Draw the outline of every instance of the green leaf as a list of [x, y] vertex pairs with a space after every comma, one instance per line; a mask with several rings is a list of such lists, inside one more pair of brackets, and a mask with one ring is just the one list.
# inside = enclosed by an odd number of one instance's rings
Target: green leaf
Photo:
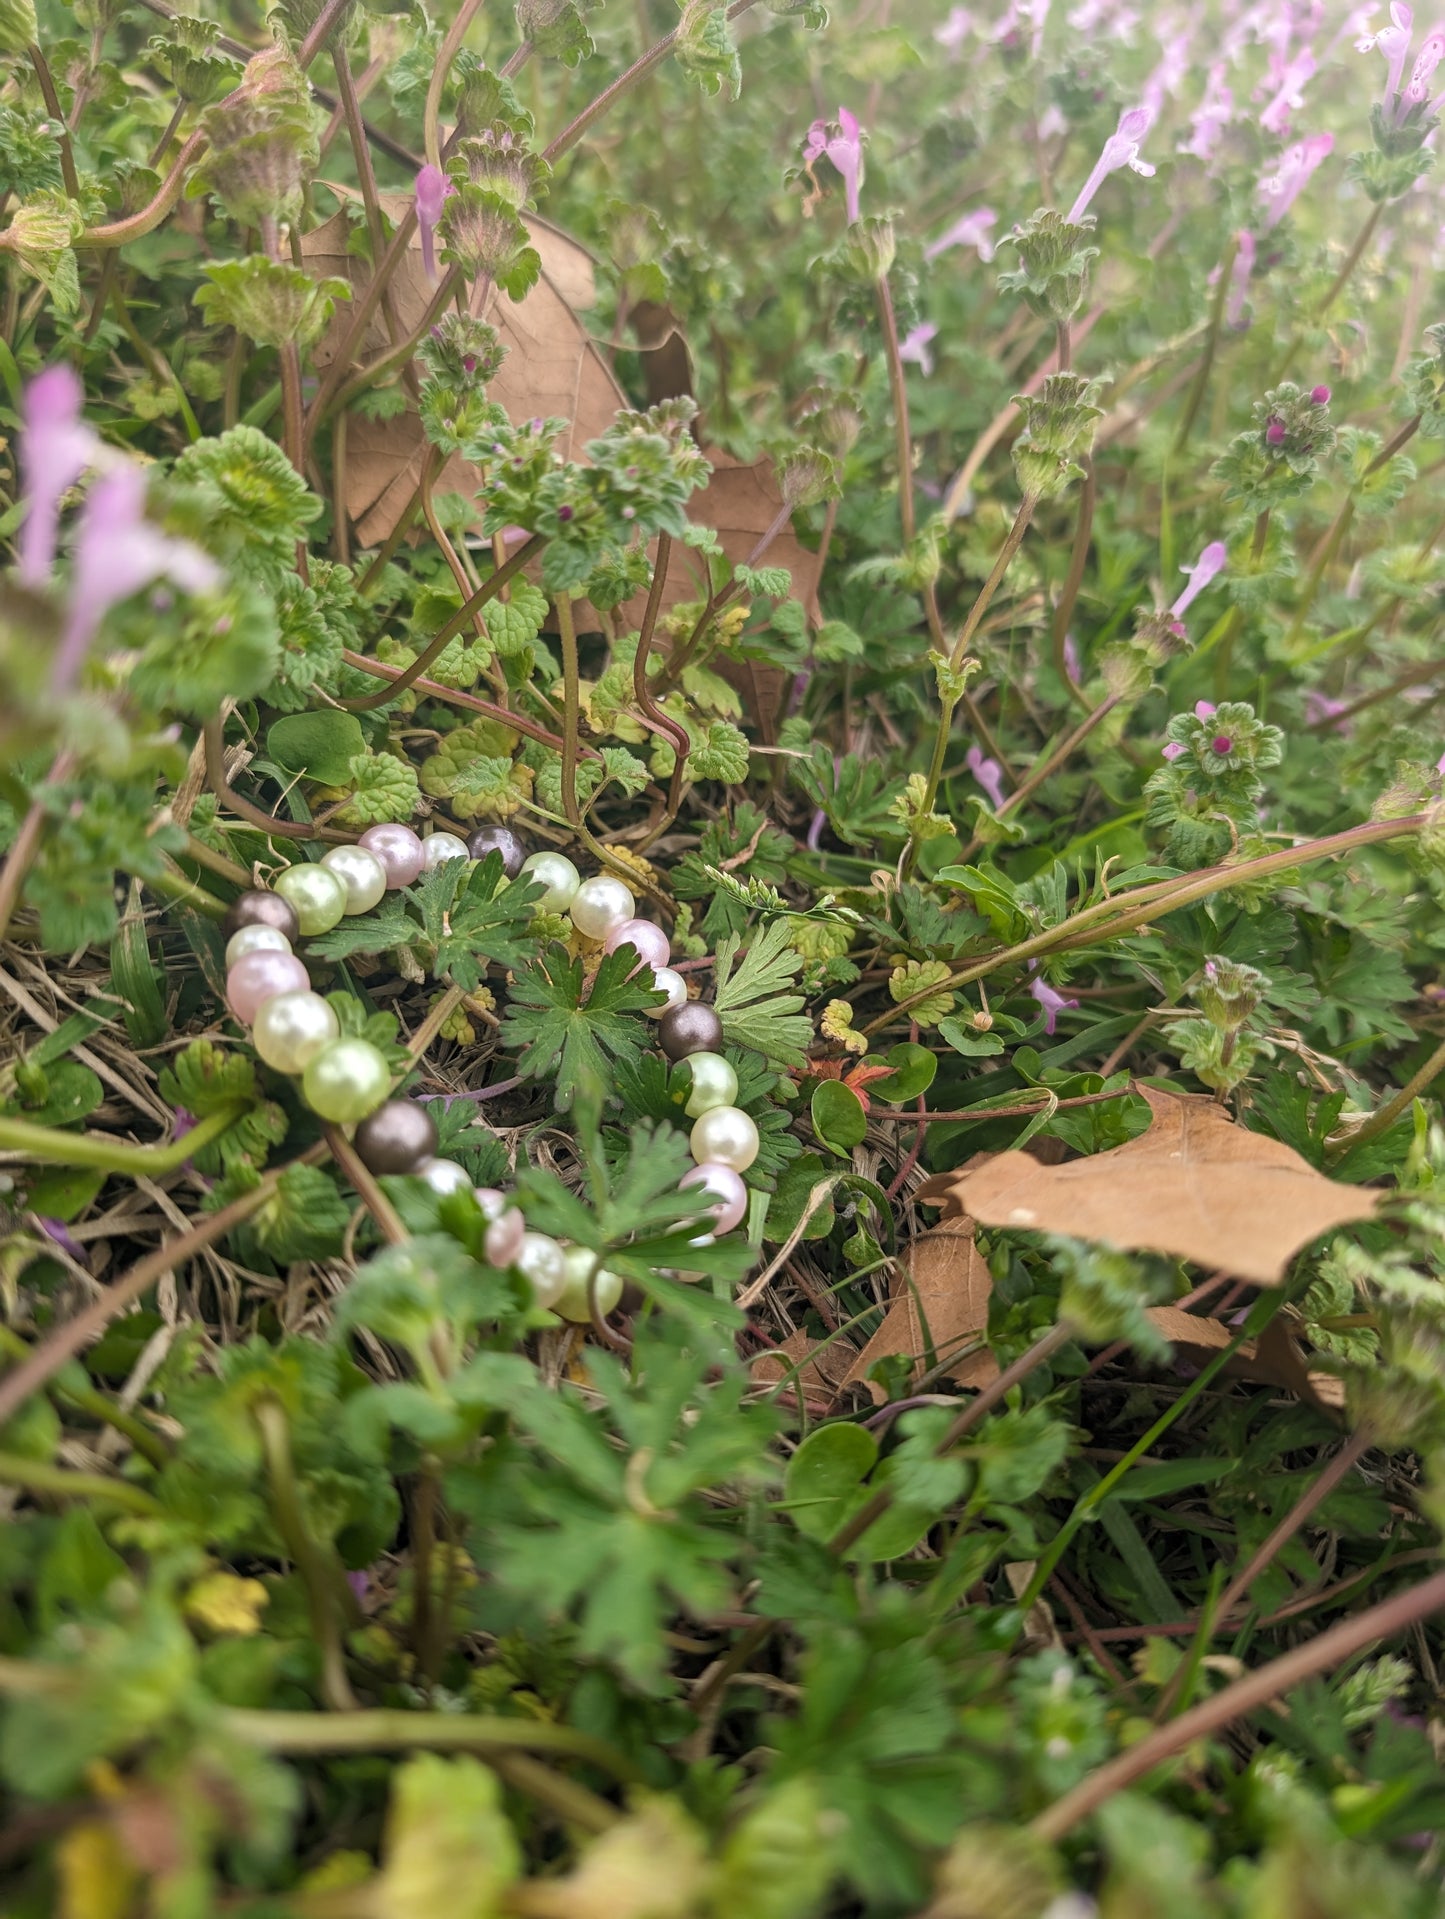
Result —
[[859, 1425], [841, 1422], [820, 1427], [808, 1435], [792, 1456], [785, 1475], [784, 1493], [794, 1525], [806, 1536], [824, 1543], [837, 1532], [856, 1503], [859, 1487], [878, 1461], [878, 1444], [872, 1435]]
[[814, 1090], [810, 1105], [813, 1127], [819, 1138], [834, 1152], [845, 1157], [865, 1138], [867, 1130], [867, 1115], [856, 1092], [839, 1081], [823, 1081]]
[[813, 1041], [812, 1022], [802, 1015], [803, 995], [784, 991], [800, 973], [803, 961], [791, 944], [787, 921], [775, 921], [753, 932], [745, 957], [734, 966], [741, 941], [735, 936], [724, 937], [717, 947], [714, 1003], [729, 1044], [750, 1048], [776, 1064], [795, 1067], [804, 1064], [804, 1048]]
[[375, 1903], [391, 1919], [431, 1919], [444, 1910], [451, 1919], [494, 1919], [505, 1910], [505, 1889], [522, 1875], [522, 1850], [502, 1807], [502, 1788], [496, 1772], [474, 1757], [419, 1753], [393, 1771], [383, 1862]]
[[329, 707], [316, 711], [292, 714], [275, 721], [267, 731], [266, 752], [287, 772], [304, 775], [328, 785], [348, 784], [352, 759], [366, 751], [366, 743], [361, 724], [354, 714]]
[[892, 1047], [885, 1057], [893, 1071], [890, 1079], [870, 1083], [870, 1094], [892, 1103], [910, 1102], [924, 1094], [932, 1084], [937, 1072], [937, 1057], [927, 1049], [910, 1041]]
[[125, 1003], [123, 1018], [130, 1039], [136, 1047], [156, 1046], [169, 1030], [162, 987], [163, 976], [151, 961], [139, 883], [132, 881], [125, 912], [111, 941], [111, 985]]
[[554, 945], [519, 974], [513, 986], [502, 1029], [503, 1044], [521, 1049], [517, 1070], [523, 1078], [555, 1077], [557, 1107], [567, 1111], [582, 1087], [601, 1095], [606, 1089], [609, 1059], [634, 1064], [641, 1055], [648, 1035], [638, 1021], [627, 1017], [659, 1004], [660, 995], [638, 977], [627, 977], [635, 956], [624, 950], [604, 956], [589, 991], [584, 991], [584, 969], [581, 959], [570, 959], [560, 945]]

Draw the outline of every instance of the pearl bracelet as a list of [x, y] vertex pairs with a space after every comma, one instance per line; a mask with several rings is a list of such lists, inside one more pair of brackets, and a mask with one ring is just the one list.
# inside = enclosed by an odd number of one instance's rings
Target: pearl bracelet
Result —
[[[352, 1143], [363, 1164], [377, 1176], [419, 1176], [440, 1196], [471, 1186], [464, 1167], [435, 1155], [439, 1139], [435, 1122], [419, 1101], [390, 1098], [391, 1073], [384, 1055], [367, 1040], [342, 1037], [335, 1009], [311, 988], [308, 970], [292, 950], [296, 939], [324, 934], [346, 917], [370, 912], [388, 890], [402, 889], [445, 861], [499, 855], [508, 881], [525, 874], [544, 889], [538, 910], [567, 915], [578, 932], [610, 953], [630, 944], [666, 1001], [648, 1014], [659, 1021], [659, 1044], [670, 1061], [688, 1060], [692, 1085], [684, 1111], [693, 1122], [689, 1143], [695, 1165], [679, 1184], [704, 1188], [713, 1235], [741, 1225], [749, 1205], [743, 1175], [760, 1150], [758, 1130], [750, 1115], [735, 1105], [737, 1074], [721, 1053], [722, 1021], [714, 1008], [689, 999], [684, 978], [671, 968], [668, 936], [654, 923], [636, 916], [636, 897], [623, 881], [605, 873], [584, 880], [572, 860], [551, 850], [529, 854], [521, 837], [505, 824], [480, 827], [466, 840], [442, 830], [423, 839], [403, 823], [381, 823], [368, 828], [356, 843], [331, 847], [318, 862], [288, 866], [271, 886], [241, 894], [226, 914], [227, 1003], [268, 1067], [300, 1081], [304, 1100], [323, 1121], [356, 1127]], [[488, 1223], [482, 1252], [492, 1266], [514, 1267], [528, 1279], [538, 1304], [579, 1322], [612, 1309], [622, 1293], [621, 1278], [596, 1266], [594, 1254], [527, 1229], [521, 1212], [497, 1189], [473, 1188]]]

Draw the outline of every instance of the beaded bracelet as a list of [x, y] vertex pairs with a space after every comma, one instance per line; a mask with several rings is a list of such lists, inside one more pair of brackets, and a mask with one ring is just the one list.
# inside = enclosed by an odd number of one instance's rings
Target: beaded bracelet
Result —
[[[388, 890], [402, 889], [445, 861], [499, 855], [508, 881], [525, 873], [544, 890], [537, 909], [569, 916], [575, 929], [610, 953], [630, 943], [666, 1000], [648, 1014], [658, 1020], [661, 1050], [674, 1062], [688, 1059], [692, 1084], [684, 1112], [693, 1120], [689, 1143], [695, 1165], [679, 1184], [704, 1188], [713, 1235], [732, 1231], [746, 1216], [749, 1192], [742, 1177], [760, 1148], [753, 1118], [736, 1105], [737, 1073], [719, 1051], [723, 1028], [715, 1008], [689, 999], [685, 980], [669, 966], [670, 944], [661, 927], [636, 916], [636, 898], [623, 881], [605, 873], [584, 880], [572, 860], [554, 851], [529, 853], [520, 836], [504, 824], [481, 827], [466, 840], [441, 830], [423, 839], [403, 823], [381, 823], [368, 828], [355, 844], [334, 845], [317, 863], [300, 863], [281, 870], [270, 888], [242, 893], [226, 914], [227, 1003], [268, 1067], [300, 1081], [303, 1098], [322, 1121], [355, 1127], [352, 1143], [363, 1164], [377, 1176], [419, 1176], [440, 1196], [471, 1186], [463, 1166], [436, 1155], [438, 1128], [422, 1103], [390, 1097], [391, 1073], [381, 1050], [361, 1038], [342, 1038], [335, 1009], [315, 991], [292, 943], [327, 932], [345, 917], [370, 912]], [[622, 1294], [621, 1278], [596, 1266], [594, 1254], [527, 1229], [522, 1213], [496, 1188], [471, 1189], [488, 1222], [482, 1249], [490, 1265], [516, 1268], [528, 1281], [538, 1304], [576, 1322], [611, 1311]]]

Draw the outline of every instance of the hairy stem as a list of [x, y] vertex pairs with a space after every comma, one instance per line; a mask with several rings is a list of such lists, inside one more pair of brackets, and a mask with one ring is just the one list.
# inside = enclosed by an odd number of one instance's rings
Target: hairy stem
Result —
[[342, 1569], [331, 1550], [315, 1537], [307, 1520], [295, 1474], [289, 1426], [282, 1406], [268, 1399], [253, 1407], [253, 1416], [259, 1430], [270, 1493], [272, 1516], [287, 1553], [296, 1565], [306, 1589], [313, 1633], [321, 1656], [321, 1686], [324, 1699], [333, 1711], [351, 1713], [358, 1706], [346, 1671], [342, 1634], [342, 1615], [334, 1588], [343, 1578]]
[[0, 1117], [0, 1151], [13, 1152], [39, 1162], [101, 1170], [129, 1177], [163, 1177], [181, 1168], [195, 1153], [228, 1131], [248, 1109], [242, 1102], [211, 1113], [180, 1138], [159, 1146], [133, 1146], [96, 1134], [73, 1133], [11, 1117]]
[[888, 278], [885, 272], [876, 280], [875, 289], [894, 410], [900, 511], [905, 550], [914, 541], [916, 529], [912, 467], [912, 441], [905, 372], [901, 357], [896, 317]]

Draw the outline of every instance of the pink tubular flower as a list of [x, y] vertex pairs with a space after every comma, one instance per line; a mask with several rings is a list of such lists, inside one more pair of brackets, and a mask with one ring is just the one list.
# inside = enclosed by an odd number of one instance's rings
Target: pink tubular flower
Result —
[[1180, 150], [1203, 160], [1211, 159], [1234, 112], [1234, 96], [1225, 79], [1227, 69], [1225, 61], [1217, 61], [1209, 69], [1204, 97], [1191, 119], [1188, 140], [1180, 144]]
[[965, 40], [975, 31], [975, 23], [972, 14], [961, 6], [954, 6], [943, 24], [934, 31], [934, 41], [956, 57], [959, 53]]
[[1162, 749], [1162, 757], [1169, 762], [1176, 761], [1185, 754], [1186, 748], [1181, 742], [1169, 742]]
[[1195, 705], [1194, 712], [1197, 719], [1203, 720], [1214, 716], [1217, 711], [1216, 705], [1210, 701], [1200, 700]]
[[937, 324], [926, 322], [911, 329], [901, 342], [899, 348], [899, 358], [904, 362], [918, 365], [925, 376], [930, 376], [935, 368], [930, 347], [938, 332]]
[[1223, 541], [1214, 541], [1205, 547], [1193, 567], [1181, 567], [1180, 571], [1189, 578], [1189, 584], [1178, 596], [1170, 609], [1171, 615], [1177, 619], [1182, 617], [1194, 600], [1225, 566], [1227, 558], [1227, 548]]
[[80, 521], [68, 624], [52, 665], [51, 690], [58, 695], [73, 685], [100, 622], [111, 607], [163, 576], [190, 592], [203, 593], [218, 585], [221, 575], [216, 563], [189, 542], [165, 534], [145, 519], [146, 477], [142, 467], [127, 462], [95, 482], [88, 494]]
[[1314, 171], [1333, 150], [1335, 136], [1327, 132], [1310, 135], [1286, 150], [1275, 173], [1261, 179], [1258, 192], [1270, 204], [1264, 222], [1264, 231], [1271, 231], [1287, 213]]
[[1388, 62], [1385, 98], [1387, 109], [1400, 90], [1401, 80], [1413, 30], [1413, 9], [1396, 0], [1389, 8], [1391, 22], [1383, 29], [1356, 42], [1357, 50], [1363, 52], [1378, 49]]
[[415, 180], [415, 202], [424, 268], [429, 280], [436, 281], [434, 232], [451, 184], [438, 168], [429, 164], [420, 169]]
[[1317, 70], [1312, 51], [1306, 47], [1295, 56], [1284, 69], [1277, 92], [1260, 114], [1259, 123], [1263, 131], [1282, 138], [1289, 130], [1291, 112], [1303, 107], [1303, 87]]
[[[1431, 78], [1445, 56], [1445, 27], [1437, 27], [1426, 37], [1418, 53], [1408, 82], [1405, 87], [1396, 116], [1397, 124], [1429, 98]], [[1433, 101], [1427, 109], [1427, 114], [1435, 110]]]
[[1115, 132], [1105, 142], [1099, 158], [1067, 217], [1071, 225], [1079, 221], [1107, 176], [1125, 166], [1146, 177], [1154, 175], [1155, 167], [1139, 158], [1140, 145], [1151, 124], [1152, 116], [1147, 108], [1142, 106], [1122, 112]]
[[1313, 687], [1305, 692], [1304, 701], [1306, 720], [1312, 726], [1320, 726], [1327, 722], [1333, 722], [1330, 730], [1347, 734], [1350, 729], [1348, 720], [1342, 721], [1336, 717], [1346, 711], [1346, 703], [1330, 696]]
[[980, 259], [986, 263], [993, 259], [995, 251], [989, 230], [997, 224], [998, 215], [992, 208], [981, 206], [964, 215], [924, 249], [924, 260], [931, 260], [950, 248], [957, 246], [973, 246]]
[[23, 398], [19, 461], [28, 508], [17, 539], [19, 580], [29, 588], [43, 586], [55, 559], [61, 499], [101, 451], [101, 441], [80, 417], [84, 396], [81, 381], [70, 365], [56, 364], [32, 379]]
[[1063, 644], [1063, 653], [1066, 671], [1069, 678], [1076, 686], [1082, 683], [1082, 666], [1077, 642], [1070, 631], [1065, 636]]
[[993, 758], [984, 756], [977, 744], [970, 746], [965, 756], [964, 764], [984, 791], [995, 813], [1000, 811], [1005, 803], [1002, 768]]
[[811, 123], [803, 155], [804, 164], [810, 168], [821, 156], [828, 159], [844, 181], [848, 221], [851, 225], [860, 219], [860, 192], [862, 165], [862, 144], [859, 123], [852, 113], [840, 106], [835, 131], [821, 119]]
[[1058, 1015], [1062, 1010], [1079, 1006], [1078, 1000], [1066, 997], [1050, 986], [1042, 978], [1036, 977], [1030, 982], [1029, 991], [1041, 1007], [1045, 1016], [1044, 1029], [1046, 1036], [1054, 1036]]

